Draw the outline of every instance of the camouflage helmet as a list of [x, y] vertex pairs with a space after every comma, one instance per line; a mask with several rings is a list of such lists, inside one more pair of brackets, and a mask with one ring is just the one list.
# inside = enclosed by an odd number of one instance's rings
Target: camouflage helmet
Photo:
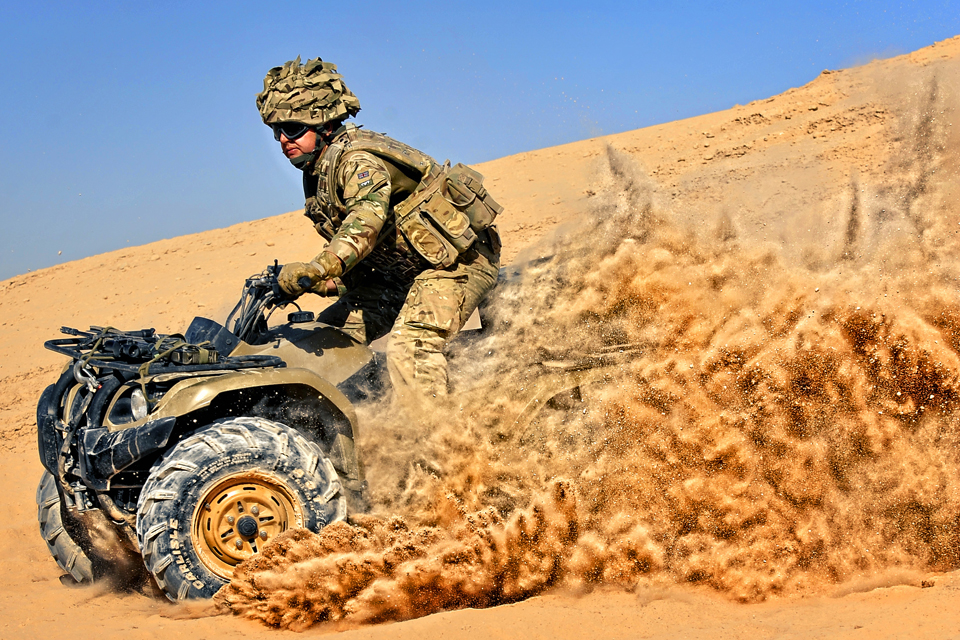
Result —
[[264, 123], [268, 125], [290, 121], [316, 126], [332, 121], [342, 120], [357, 113], [360, 109], [359, 100], [345, 85], [334, 64], [315, 58], [301, 66], [299, 55], [295, 60], [286, 62], [282, 67], [274, 67], [265, 75], [263, 92], [257, 94], [256, 102]]

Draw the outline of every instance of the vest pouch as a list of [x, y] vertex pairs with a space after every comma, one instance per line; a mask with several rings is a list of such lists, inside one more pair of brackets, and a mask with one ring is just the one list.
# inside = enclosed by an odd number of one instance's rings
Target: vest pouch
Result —
[[443, 195], [440, 191], [436, 191], [420, 205], [420, 209], [458, 252], [462, 253], [469, 249], [478, 237], [471, 227], [471, 221], [466, 214], [453, 206]]
[[434, 268], [446, 268], [454, 264], [460, 252], [450, 243], [432, 223], [426, 220], [424, 214], [416, 207], [411, 211], [397, 218], [397, 225], [403, 235], [416, 252], [429, 262]]
[[491, 226], [498, 215], [503, 212], [503, 207], [495, 201], [483, 185], [483, 175], [464, 164], [459, 163], [447, 170], [441, 190], [445, 198], [452, 206], [466, 215], [469, 220], [471, 228], [477, 233]]

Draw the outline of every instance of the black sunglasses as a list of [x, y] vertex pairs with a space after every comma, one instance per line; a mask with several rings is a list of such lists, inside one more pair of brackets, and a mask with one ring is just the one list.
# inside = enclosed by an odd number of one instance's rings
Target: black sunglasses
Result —
[[277, 141], [280, 141], [281, 134], [291, 141], [298, 139], [311, 130], [311, 126], [297, 122], [284, 122], [271, 125], [274, 132], [274, 136]]

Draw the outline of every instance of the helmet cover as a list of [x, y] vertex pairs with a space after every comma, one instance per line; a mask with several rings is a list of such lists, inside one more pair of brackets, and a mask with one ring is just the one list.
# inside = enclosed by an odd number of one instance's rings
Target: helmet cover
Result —
[[359, 100], [345, 85], [334, 64], [314, 58], [301, 66], [299, 55], [295, 60], [286, 62], [283, 66], [270, 69], [265, 77], [263, 91], [256, 96], [256, 103], [263, 121], [267, 125], [292, 121], [314, 126], [356, 115], [360, 108]]

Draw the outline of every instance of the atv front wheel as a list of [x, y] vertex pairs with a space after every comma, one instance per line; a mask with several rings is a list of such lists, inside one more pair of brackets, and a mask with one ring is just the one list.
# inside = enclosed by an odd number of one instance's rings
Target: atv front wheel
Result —
[[61, 498], [58, 492], [55, 479], [49, 471], [44, 470], [36, 494], [36, 500], [38, 508], [38, 519], [42, 535], [50, 553], [62, 570], [68, 573], [77, 583], [87, 584], [94, 582], [94, 570], [90, 559], [64, 527], [61, 510]]
[[137, 533], [145, 565], [170, 600], [210, 597], [233, 576], [234, 567], [247, 558], [258, 553], [266, 543], [287, 529], [301, 527], [315, 531], [346, 516], [346, 503], [336, 471], [319, 447], [288, 426], [260, 418], [220, 419], [177, 444], [153, 466], [138, 503]]

